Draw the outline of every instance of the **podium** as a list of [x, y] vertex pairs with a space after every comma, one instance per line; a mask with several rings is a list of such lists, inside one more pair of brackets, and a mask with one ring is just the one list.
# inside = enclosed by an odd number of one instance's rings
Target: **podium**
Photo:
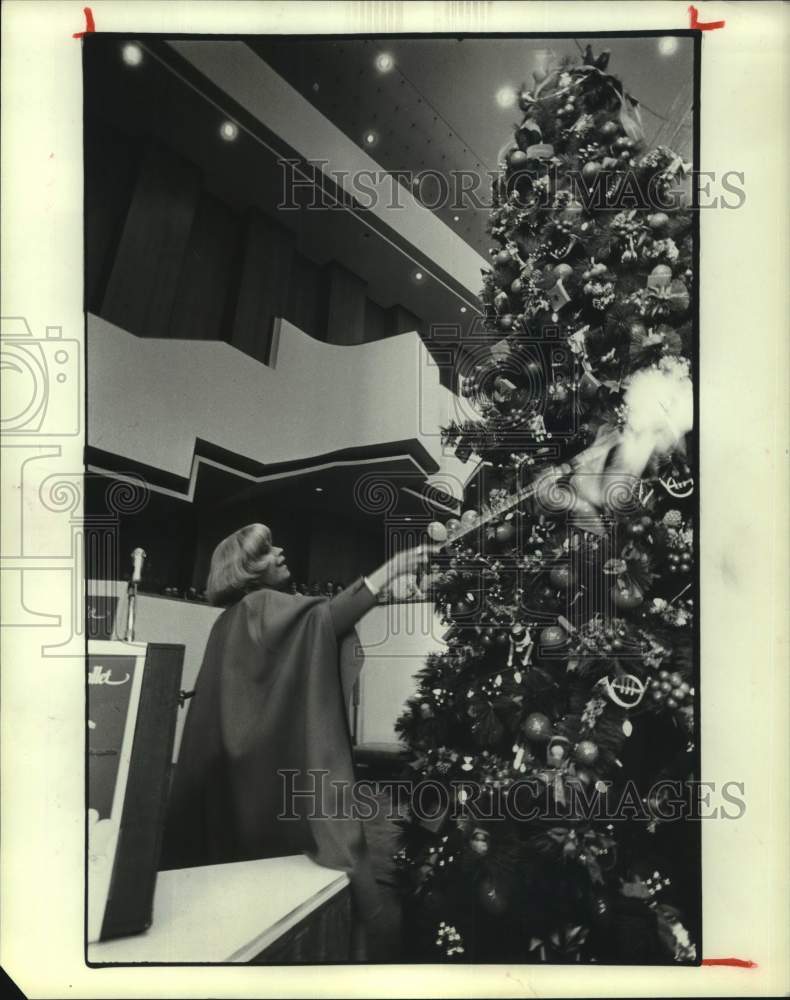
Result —
[[164, 643], [132, 643], [97, 639], [88, 641], [87, 662], [87, 943], [140, 933], [150, 925], [169, 783], [184, 652], [184, 646]]

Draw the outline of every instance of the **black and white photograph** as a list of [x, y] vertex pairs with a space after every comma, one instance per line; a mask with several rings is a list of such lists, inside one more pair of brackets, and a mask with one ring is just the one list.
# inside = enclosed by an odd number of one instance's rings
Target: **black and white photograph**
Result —
[[0, 958], [19, 996], [773, 995], [787, 980], [786, 610], [787, 357], [785, 137], [787, 11], [772, 3], [199, 3], [10, 3], [3, 32], [4, 137], [2, 359], [3, 558], [2, 924]]
[[[698, 253], [694, 204], [696, 40], [687, 33], [578, 37], [90, 37], [84, 42], [85, 242], [87, 333], [87, 598], [113, 603], [115, 639], [182, 646], [181, 700], [162, 721], [175, 736], [166, 805], [144, 814], [161, 825], [161, 854], [140, 857], [137, 937], [124, 898], [110, 887], [104, 926], [87, 950], [90, 962], [458, 962], [695, 964], [700, 940], [700, 827], [697, 821], [697, 450], [694, 430]], [[89, 859], [108, 865], [102, 821], [89, 828]], [[91, 542], [91, 523], [104, 527], [116, 515], [117, 546]], [[88, 779], [100, 777], [102, 733], [92, 729]]]

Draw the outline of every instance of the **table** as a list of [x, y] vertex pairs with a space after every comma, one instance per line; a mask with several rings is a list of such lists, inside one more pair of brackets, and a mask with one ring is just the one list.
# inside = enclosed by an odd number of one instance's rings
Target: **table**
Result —
[[168, 871], [158, 873], [151, 927], [142, 934], [88, 945], [88, 964], [181, 963], [240, 963], [273, 964], [344, 962], [349, 960], [351, 932], [349, 881], [346, 874], [319, 866], [303, 855]]

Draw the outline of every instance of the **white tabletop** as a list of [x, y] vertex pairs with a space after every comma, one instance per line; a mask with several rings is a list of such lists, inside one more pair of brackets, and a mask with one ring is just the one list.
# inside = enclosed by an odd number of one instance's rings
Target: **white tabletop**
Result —
[[310, 913], [349, 884], [347, 874], [319, 866], [303, 855], [286, 857], [162, 872], [158, 873], [151, 927], [144, 934], [88, 945], [88, 961], [93, 963], [248, 962]]

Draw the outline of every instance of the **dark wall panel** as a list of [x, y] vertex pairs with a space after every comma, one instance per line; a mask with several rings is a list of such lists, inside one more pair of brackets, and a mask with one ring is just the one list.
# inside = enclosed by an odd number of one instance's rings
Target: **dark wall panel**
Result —
[[283, 316], [290, 281], [295, 239], [292, 234], [259, 212], [253, 210], [247, 218], [240, 281], [229, 341], [236, 347], [260, 361], [268, 362], [274, 319]]
[[86, 121], [84, 156], [85, 184], [85, 301], [87, 310], [95, 313], [100, 311], [103, 297], [134, 189], [139, 162], [139, 151], [131, 139], [98, 120]]
[[353, 345], [363, 343], [365, 338], [366, 284], [363, 280], [336, 262], [331, 262], [326, 269], [328, 284], [326, 330], [328, 343], [342, 345]]
[[155, 337], [168, 337], [178, 283], [197, 206], [200, 178], [197, 168], [183, 161], [165, 149], [150, 146], [144, 155], [134, 193], [105, 293], [101, 313], [105, 319], [137, 335]]
[[321, 321], [325, 299], [323, 284], [324, 280], [322, 272], [318, 265], [301, 254], [295, 252], [294, 257], [285, 310], [285, 318], [307, 334], [317, 339], [325, 339], [325, 324]]
[[211, 196], [203, 194], [200, 198], [185, 254], [176, 292], [169, 334], [173, 338], [192, 339], [223, 339], [223, 319], [228, 300], [236, 258], [236, 251], [241, 229], [239, 222], [227, 207]]

